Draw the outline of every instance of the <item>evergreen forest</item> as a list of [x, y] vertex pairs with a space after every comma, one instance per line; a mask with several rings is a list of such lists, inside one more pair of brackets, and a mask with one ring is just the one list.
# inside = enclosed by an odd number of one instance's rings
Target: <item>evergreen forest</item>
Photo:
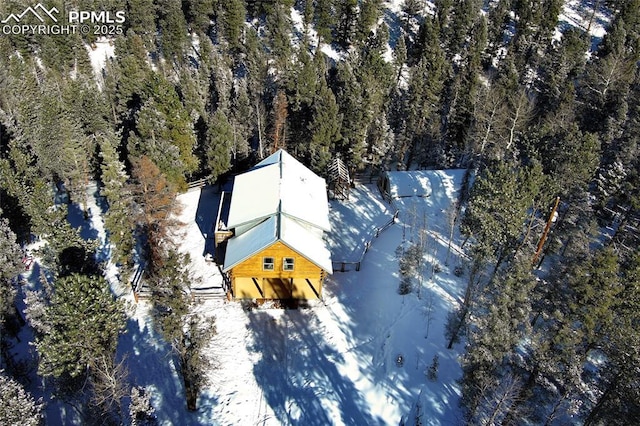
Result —
[[[558, 424], [570, 414], [586, 425], [626, 425], [640, 416], [640, 0], [598, 0], [585, 3], [585, 27], [560, 24], [564, 0], [405, 0], [392, 3], [378, 0], [50, 0], [40, 3], [59, 9], [126, 11], [121, 33], [98, 38], [95, 34], [42, 35], [0, 34], [0, 321], [3, 348], [0, 363], [0, 417], [21, 424], [40, 424], [43, 406], [22, 389], [20, 364], [6, 355], [6, 338], [20, 328], [14, 277], [22, 270], [23, 244], [46, 240], [37, 253], [43, 262], [42, 291], [27, 294], [27, 318], [34, 330], [39, 373], [61, 399], [77, 402], [86, 419], [101, 419], [102, 424], [153, 424], [152, 410], [142, 390], [126, 388], [115, 354], [118, 337], [124, 328], [126, 307], [110, 293], [95, 246], [68, 223], [68, 199], [84, 207], [88, 185], [96, 183], [106, 202], [105, 225], [123, 275], [143, 262], [153, 295], [154, 323], [175, 352], [188, 392], [197, 395], [204, 364], [199, 352], [216, 328], [189, 313], [187, 259], [170, 242], [175, 197], [193, 181], [222, 182], [282, 147], [324, 178], [336, 156], [346, 164], [351, 174], [377, 175], [386, 170], [465, 168], [468, 177], [454, 218], [462, 233], [467, 254], [465, 299], [460, 311], [451, 313], [447, 335], [451, 345], [463, 340], [461, 403], [467, 424]], [[107, 40], [115, 51], [99, 71], [92, 65], [90, 52]], [[0, 3], [0, 17], [26, 9], [31, 1], [7, 0]], [[589, 30], [601, 14], [608, 17], [605, 36], [596, 38]], [[538, 240], [553, 210], [555, 214], [546, 242]]]

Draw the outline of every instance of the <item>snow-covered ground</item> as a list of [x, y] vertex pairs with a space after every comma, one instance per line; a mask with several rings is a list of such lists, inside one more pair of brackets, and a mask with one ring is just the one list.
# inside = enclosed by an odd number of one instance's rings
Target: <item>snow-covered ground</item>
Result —
[[562, 11], [558, 18], [560, 30], [568, 26], [575, 27], [585, 30], [588, 30], [593, 39], [595, 46], [600, 42], [606, 33], [606, 28], [609, 24], [611, 19], [611, 12], [602, 4], [596, 2], [600, 7], [594, 11], [594, 6], [593, 2], [582, 0], [569, 0], [564, 3]]
[[[420, 290], [404, 297], [398, 294], [396, 247], [413, 232], [406, 226], [413, 211], [425, 212], [430, 233], [447, 235], [446, 215], [442, 214], [456, 197], [462, 174], [458, 171], [433, 173], [430, 183], [434, 196], [404, 198], [396, 203], [401, 212], [399, 222], [375, 237], [359, 272], [336, 272], [326, 281], [324, 300], [296, 310], [267, 309], [244, 309], [241, 303], [207, 299], [198, 304], [197, 310], [214, 320], [218, 332], [208, 351], [215, 366], [209, 373], [210, 384], [200, 396], [196, 413], [186, 412], [183, 388], [165, 344], [158, 339], [150, 324], [147, 302], [139, 302], [120, 343], [119, 353], [127, 357], [132, 382], [149, 390], [161, 424], [272, 424], [367, 424], [397, 424], [421, 396], [424, 424], [459, 424], [457, 380], [461, 373], [457, 358], [461, 349], [447, 350], [444, 332], [446, 315], [461, 298], [461, 283], [444, 264], [446, 240], [433, 238], [433, 252], [444, 269], [431, 280], [429, 271]], [[349, 201], [330, 203], [333, 232], [330, 243], [334, 256], [348, 256], [359, 252], [358, 247], [372, 237], [372, 231], [389, 220], [395, 208], [383, 201], [374, 185], [359, 185], [352, 193]], [[210, 187], [179, 196], [184, 207], [181, 217], [186, 226], [182, 242], [183, 251], [191, 253], [194, 273], [204, 280], [215, 281], [217, 276], [203, 259], [206, 226], [201, 225], [217, 212], [213, 207], [218, 196]], [[428, 380], [425, 373], [436, 354], [440, 364], [437, 381]]]
[[[422, 424], [460, 424], [458, 379], [461, 375], [458, 359], [463, 347], [447, 350], [444, 329], [447, 315], [461, 299], [462, 280], [454, 276], [444, 260], [449, 229], [445, 212], [456, 197], [462, 177], [462, 171], [436, 171], [426, 174], [432, 196], [399, 198], [390, 205], [382, 200], [375, 185], [359, 185], [351, 192], [350, 201], [331, 201], [332, 234], [329, 242], [334, 258], [359, 256], [365, 241], [373, 240], [359, 271], [335, 272], [326, 282], [323, 300], [295, 310], [261, 308], [248, 310], [241, 303], [215, 299], [205, 299], [198, 302], [195, 309], [216, 325], [217, 333], [207, 352], [214, 365], [208, 374], [209, 383], [200, 396], [196, 412], [187, 412], [183, 385], [168, 347], [152, 326], [148, 301], [135, 304], [126, 284], [121, 282], [116, 266], [107, 263], [108, 276], [115, 294], [131, 303], [126, 331], [119, 340], [118, 357], [126, 360], [131, 386], [143, 386], [150, 394], [161, 425], [330, 424], [358, 425], [397, 424], [413, 410], [417, 401], [421, 401]], [[177, 236], [181, 251], [191, 254], [193, 279], [201, 286], [216, 286], [221, 280], [217, 267], [205, 260], [211, 227], [217, 211], [218, 191], [208, 187], [178, 196], [183, 208], [179, 218], [185, 224]], [[422, 286], [407, 296], [399, 296], [396, 248], [414, 235], [417, 217], [426, 225], [430, 241], [425, 261], [438, 263], [443, 270], [436, 274], [426, 267]], [[97, 195], [94, 187], [89, 192], [89, 219], [85, 221], [79, 208], [72, 206], [69, 218], [85, 237], [96, 238], [101, 242], [100, 257], [108, 262], [109, 247], [106, 241]], [[70, 407], [60, 402], [50, 401], [48, 394], [34, 379], [32, 392], [48, 401], [47, 424], [75, 424], [79, 420]], [[400, 212], [398, 221], [375, 238], [374, 230], [390, 220], [396, 207]], [[426, 372], [436, 354], [439, 360], [438, 379], [429, 381]], [[39, 267], [36, 263], [25, 279], [36, 285]], [[457, 264], [455, 251], [449, 262], [452, 268]], [[413, 185], [421, 181], [407, 178], [404, 184]]]
[[113, 41], [108, 39], [105, 37], [100, 37], [92, 44], [86, 46], [98, 86], [102, 88], [103, 82], [103, 74], [108, 60], [115, 57], [115, 45]]

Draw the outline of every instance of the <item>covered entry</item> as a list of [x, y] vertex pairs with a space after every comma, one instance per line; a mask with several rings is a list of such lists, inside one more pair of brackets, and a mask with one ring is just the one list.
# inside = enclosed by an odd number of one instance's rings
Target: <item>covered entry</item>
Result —
[[234, 295], [236, 299], [316, 299], [320, 298], [322, 284], [320, 279], [301, 278], [277, 278], [235, 277], [234, 282]]
[[271, 278], [264, 278], [262, 281], [264, 290], [265, 298], [268, 299], [290, 299], [292, 296], [292, 280], [288, 278], [287, 279]]

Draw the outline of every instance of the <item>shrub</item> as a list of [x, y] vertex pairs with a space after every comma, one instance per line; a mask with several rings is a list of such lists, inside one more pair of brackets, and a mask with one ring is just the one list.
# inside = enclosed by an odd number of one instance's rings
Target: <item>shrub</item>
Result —
[[401, 280], [399, 285], [398, 292], [400, 295], [404, 295], [409, 294], [412, 290], [412, 285], [411, 278], [406, 276], [403, 276]]

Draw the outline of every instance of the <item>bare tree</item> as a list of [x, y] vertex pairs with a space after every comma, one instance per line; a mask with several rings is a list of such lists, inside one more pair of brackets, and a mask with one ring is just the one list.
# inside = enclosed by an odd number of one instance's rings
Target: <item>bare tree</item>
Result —
[[124, 398], [129, 395], [128, 375], [129, 373], [126, 365], [126, 358], [123, 358], [120, 362], [116, 362], [112, 357], [103, 355], [96, 359], [92, 366], [92, 377], [91, 382], [93, 390], [91, 403], [100, 414], [102, 418], [108, 418], [117, 423], [122, 422], [124, 415], [122, 403]]
[[513, 416], [521, 395], [522, 382], [520, 378], [512, 373], [508, 373], [503, 377], [491, 383], [485, 384], [481, 391], [480, 403], [477, 408], [471, 419], [472, 424], [484, 425], [489, 426], [499, 424], [508, 416]]

